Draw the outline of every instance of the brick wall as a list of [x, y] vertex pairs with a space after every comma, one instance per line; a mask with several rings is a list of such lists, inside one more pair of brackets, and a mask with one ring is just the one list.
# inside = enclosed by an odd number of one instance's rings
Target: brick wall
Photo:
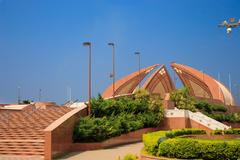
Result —
[[71, 151], [80, 151], [91, 150], [107, 148], [120, 145], [129, 143], [138, 142], [142, 140], [142, 135], [146, 133], [156, 131], [160, 129], [158, 128], [144, 128], [146, 129], [142, 129], [125, 134], [124, 134], [120, 136], [111, 138], [102, 142], [96, 143], [73, 143], [71, 149]]
[[62, 117], [56, 121], [46, 128], [44, 132], [45, 134], [45, 158], [46, 160], [50, 160], [54, 157], [59, 156], [69, 151], [71, 147], [72, 142], [72, 138], [74, 127], [79, 118], [87, 115], [87, 108], [84, 108], [82, 109], [77, 108], [73, 110], [66, 114]]

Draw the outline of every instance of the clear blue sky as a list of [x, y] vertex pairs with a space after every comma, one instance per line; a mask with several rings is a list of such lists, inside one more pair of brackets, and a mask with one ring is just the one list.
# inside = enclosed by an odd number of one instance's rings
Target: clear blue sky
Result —
[[[201, 0], [197, 1], [183, 0], [123, 0], [119, 1], [113, 0], [0, 0], [0, 103], [17, 102], [17, 86], [21, 86], [21, 93], [22, 99], [38, 100], [38, 89], [42, 88], [42, 99], [46, 101], [55, 101], [62, 104], [67, 98], [67, 86], [72, 87], [72, 99], [87, 100], [87, 76], [88, 60], [87, 49], [82, 46], [82, 41], [91, 41], [93, 45], [93, 96], [102, 91], [112, 82], [108, 75], [111, 71], [111, 49], [106, 43], [111, 42], [116, 43], [116, 70], [118, 78], [137, 70], [137, 60], [134, 52], [139, 50], [142, 54], [142, 68], [156, 63], [167, 65], [170, 70], [169, 63], [173, 61], [189, 65], [216, 77], [220, 71], [222, 83], [228, 84], [228, 72], [232, 75], [232, 83], [240, 85], [240, 77], [239, 73], [240, 59], [240, 28], [233, 30], [232, 36], [227, 36], [225, 30], [217, 27], [218, 23], [230, 17], [240, 18], [240, 0]], [[236, 90], [233, 84], [234, 95]]]

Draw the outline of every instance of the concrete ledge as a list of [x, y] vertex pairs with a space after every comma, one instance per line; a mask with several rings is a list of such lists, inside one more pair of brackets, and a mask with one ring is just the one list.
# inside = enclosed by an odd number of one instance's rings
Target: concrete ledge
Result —
[[111, 138], [102, 142], [94, 143], [73, 143], [71, 147], [71, 151], [82, 151], [91, 150], [102, 149], [111, 147], [126, 144], [131, 143], [138, 142], [142, 140], [142, 135], [149, 132], [157, 131], [160, 129], [158, 128], [146, 128], [142, 129], [125, 134], [124, 134], [120, 136]]
[[64, 115], [55, 121], [46, 128], [45, 127], [44, 131], [52, 131], [62, 124], [68, 119], [80, 111], [86, 108], [86, 105], [85, 107], [77, 108], [76, 108], [69, 112]]

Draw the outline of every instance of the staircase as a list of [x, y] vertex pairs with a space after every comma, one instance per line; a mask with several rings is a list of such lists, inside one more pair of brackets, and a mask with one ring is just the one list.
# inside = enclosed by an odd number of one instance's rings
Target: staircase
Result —
[[4, 110], [0, 109], [0, 156], [11, 155], [22, 155], [27, 156], [25, 155], [38, 156], [44, 156], [44, 134], [43, 130], [53, 122], [67, 113], [73, 109], [66, 107], [59, 107], [55, 106], [49, 107], [45, 109], [36, 109], [33, 104], [32, 109], [14, 111]]
[[[169, 109], [165, 111], [165, 117], [168, 118], [179, 118], [190, 119], [188, 120], [193, 121], [201, 125], [202, 126], [204, 126], [209, 129], [212, 130], [220, 129], [221, 130], [229, 129], [230, 127], [209, 117], [205, 115], [200, 112], [192, 112], [188, 110], [170, 109]], [[186, 126], [184, 127], [188, 127], [190, 126]]]
[[194, 120], [194, 121], [199, 123], [207, 127], [212, 130], [220, 129], [221, 130], [229, 129], [230, 127], [220, 122], [216, 121], [216, 120], [209, 117], [205, 115], [200, 112], [196, 112], [194, 113], [190, 111], [186, 112], [188, 113], [188, 117], [192, 120]]

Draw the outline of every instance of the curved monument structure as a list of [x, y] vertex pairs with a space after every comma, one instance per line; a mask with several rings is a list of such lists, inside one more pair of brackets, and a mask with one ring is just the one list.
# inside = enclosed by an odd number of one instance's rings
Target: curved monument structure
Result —
[[174, 63], [172, 63], [171, 66], [175, 71], [180, 78], [184, 85], [185, 86], [189, 88], [190, 95], [192, 96], [209, 99], [218, 101], [223, 103], [227, 105], [233, 105], [235, 104], [234, 99], [230, 91], [221, 83], [212, 77], [206, 74], [191, 67], [185, 65]]
[[175, 88], [174, 83], [173, 83], [169, 74], [165, 66], [163, 65], [161, 65], [160, 68], [159, 68], [153, 73], [152, 74], [145, 82], [142, 87], [142, 88], [147, 90], [150, 94], [157, 94], [161, 96], [161, 98], [164, 98], [167, 93], [171, 93]]
[[[128, 94], [132, 94], [134, 90], [137, 86], [152, 70], [153, 69], [159, 65], [157, 64], [150, 66], [146, 68], [140, 70], [140, 74], [139, 75], [139, 71], [132, 73], [115, 82], [115, 96]], [[102, 93], [102, 97], [105, 98], [109, 98], [113, 96], [113, 84], [112, 84]]]

